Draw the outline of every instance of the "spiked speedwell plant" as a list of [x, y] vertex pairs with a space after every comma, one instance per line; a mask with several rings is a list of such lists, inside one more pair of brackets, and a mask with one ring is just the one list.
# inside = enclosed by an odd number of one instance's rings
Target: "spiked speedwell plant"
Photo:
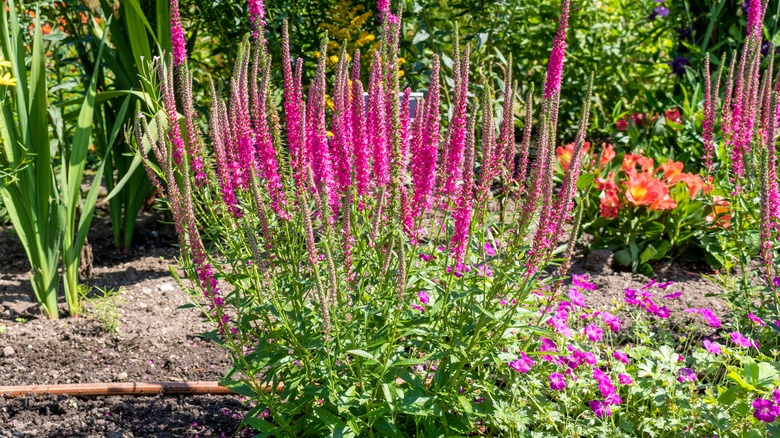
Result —
[[[193, 296], [218, 329], [212, 335], [230, 351], [235, 365], [224, 383], [258, 401], [245, 422], [269, 436], [342, 434], [346, 436], [440, 436], [471, 433], [480, 427], [495, 431], [521, 428], [508, 413], [516, 396], [516, 359], [526, 356], [531, 334], [548, 315], [542, 309], [555, 298], [566, 270], [578, 224], [573, 209], [589, 107], [584, 105], [570, 165], [560, 190], [554, 190], [554, 149], [570, 1], [564, 0], [535, 137], [532, 142], [533, 90], [525, 100], [525, 129], [520, 145], [515, 145], [513, 111], [517, 88], [507, 67], [503, 86], [503, 120], [492, 115], [499, 102], [489, 81], [482, 82], [480, 103], [470, 96], [470, 49], [456, 45], [453, 60], [452, 116], [443, 130], [441, 116], [440, 63], [434, 58], [427, 97], [411, 104], [409, 89], [400, 90], [398, 67], [400, 18], [384, 5], [382, 48], [374, 53], [367, 88], [359, 77], [361, 56], [342, 52], [333, 78], [327, 78], [323, 56], [304, 99], [301, 59], [291, 60], [286, 29], [283, 36], [283, 112], [276, 107], [269, 78], [273, 64], [265, 47], [262, 2], [252, 2], [254, 36], [242, 44], [225, 101], [212, 82], [208, 140], [198, 130], [181, 24], [172, 7], [173, 55], [155, 62], [161, 110], [149, 120], [139, 113], [134, 135], [153, 182], [168, 199], [182, 247], [182, 269], [191, 282]], [[326, 94], [332, 97], [332, 108], [326, 107]], [[555, 275], [547, 267], [559, 264]]]

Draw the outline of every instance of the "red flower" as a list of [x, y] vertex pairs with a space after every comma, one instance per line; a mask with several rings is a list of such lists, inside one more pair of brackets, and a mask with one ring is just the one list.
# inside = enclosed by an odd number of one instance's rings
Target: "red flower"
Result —
[[664, 115], [666, 120], [678, 124], [682, 123], [682, 117], [679, 108], [675, 108], [673, 109], [664, 111]]
[[625, 117], [623, 117], [616, 122], [616, 129], [619, 131], [626, 131], [628, 128], [628, 122]]

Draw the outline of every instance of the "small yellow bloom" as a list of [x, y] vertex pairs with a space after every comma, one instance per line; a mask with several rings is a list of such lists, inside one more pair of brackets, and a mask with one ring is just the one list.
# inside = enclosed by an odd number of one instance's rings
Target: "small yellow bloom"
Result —
[[10, 73], [6, 73], [4, 76], [0, 76], [0, 86], [15, 86], [16, 84], [16, 79], [11, 77]]
[[12, 66], [11, 62], [9, 61], [0, 60], [0, 67], [9, 68]]
[[333, 132], [329, 131], [326, 131], [326, 137], [331, 138], [329, 137], [334, 137], [334, 136]]
[[339, 57], [335, 55], [333, 55], [329, 57], [329, 61], [334, 64], [338, 63], [339, 61]]
[[320, 56], [320, 52], [318, 51], [314, 51], [312, 55], [313, 57], [318, 59]]

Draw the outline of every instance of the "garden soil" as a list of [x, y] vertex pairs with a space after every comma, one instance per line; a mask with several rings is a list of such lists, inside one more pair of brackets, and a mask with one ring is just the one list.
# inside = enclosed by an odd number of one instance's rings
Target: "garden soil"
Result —
[[[158, 215], [143, 212], [136, 234], [136, 246], [124, 253], [114, 248], [107, 217], [96, 217], [89, 237], [94, 258], [93, 277], [86, 282], [95, 288], [121, 291], [108, 299], [88, 301], [86, 315], [79, 319], [65, 318], [54, 321], [43, 319], [32, 298], [28, 265], [23, 250], [9, 229], [0, 229], [0, 385], [18, 385], [111, 382], [219, 380], [229, 368], [229, 357], [218, 346], [197, 336], [211, 328], [196, 308], [178, 308], [188, 300], [170, 276], [169, 269], [177, 253], [175, 236], [170, 225], [162, 224]], [[238, 396], [182, 396], [125, 397], [32, 396], [0, 399], [0, 437], [184, 437], [239, 436], [249, 432], [238, 430], [242, 416], [251, 408]], [[660, 323], [665, 327], [688, 324], [689, 314], [681, 311], [690, 307], [711, 307], [720, 317], [729, 315], [728, 303], [719, 297], [724, 291], [701, 275], [701, 268], [673, 263], [657, 266], [658, 279], [676, 282], [658, 295], [682, 291], [680, 298], [671, 300], [657, 299], [672, 310], [673, 317]], [[645, 277], [615, 270], [608, 253], [585, 254], [584, 244], [576, 254], [572, 273], [588, 273], [599, 289], [587, 295], [587, 304], [596, 309], [605, 308], [622, 301], [625, 288], [639, 288], [650, 280]], [[622, 331], [630, 343], [630, 322], [627, 318]], [[110, 331], [112, 311], [116, 318], [117, 331]]]

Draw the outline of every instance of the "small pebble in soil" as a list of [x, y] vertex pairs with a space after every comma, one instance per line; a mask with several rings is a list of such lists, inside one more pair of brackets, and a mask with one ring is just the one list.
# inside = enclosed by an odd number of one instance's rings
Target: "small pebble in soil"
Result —
[[3, 348], [3, 356], [6, 357], [10, 357], [14, 355], [15, 354], [15, 350], [10, 346], [7, 346]]
[[128, 373], [126, 372], [121, 372], [116, 375], [116, 379], [122, 381], [122, 380], [126, 380], [128, 377]]

